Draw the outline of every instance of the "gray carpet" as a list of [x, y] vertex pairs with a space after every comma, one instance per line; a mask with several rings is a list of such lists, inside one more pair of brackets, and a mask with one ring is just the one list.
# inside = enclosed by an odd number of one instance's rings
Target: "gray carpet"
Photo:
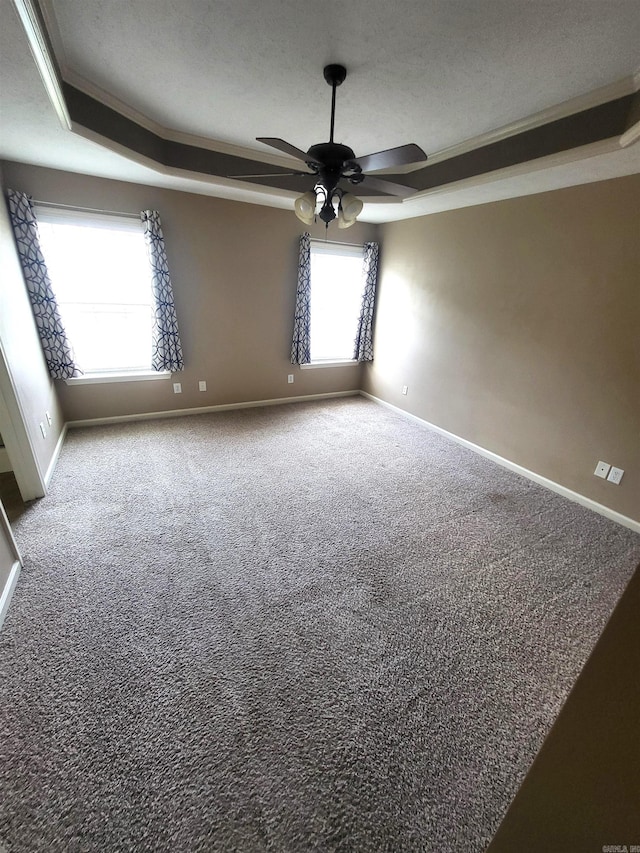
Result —
[[366, 400], [355, 398], [70, 431], [48, 497], [30, 508], [17, 523], [16, 534], [27, 560], [0, 641], [2, 681], [0, 755], [0, 838], [9, 853], [28, 851], [358, 851], [472, 851], [484, 850], [640, 557], [640, 537]]

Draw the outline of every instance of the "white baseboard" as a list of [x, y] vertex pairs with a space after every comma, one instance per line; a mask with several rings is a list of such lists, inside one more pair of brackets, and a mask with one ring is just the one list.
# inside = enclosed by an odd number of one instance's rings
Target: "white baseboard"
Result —
[[0, 598], [0, 631], [3, 624], [10, 605], [14, 590], [20, 573], [21, 565], [20, 561], [16, 560], [11, 569]]
[[174, 410], [169, 410], [100, 418], [69, 421], [65, 424], [65, 428], [74, 428], [103, 425], [124, 422], [131, 422], [208, 413], [248, 408], [262, 407], [319, 400], [324, 399], [359, 395], [361, 392], [357, 390], [334, 392], [234, 403]]
[[44, 477], [45, 487], [48, 488], [65, 439], [67, 431], [67, 424], [65, 423], [62, 429], [55, 448]]
[[446, 437], [484, 457], [541, 485], [634, 531], [640, 534], [640, 522], [626, 516], [564, 486], [465, 439], [417, 416], [366, 392], [360, 391], [361, 395], [405, 417]]

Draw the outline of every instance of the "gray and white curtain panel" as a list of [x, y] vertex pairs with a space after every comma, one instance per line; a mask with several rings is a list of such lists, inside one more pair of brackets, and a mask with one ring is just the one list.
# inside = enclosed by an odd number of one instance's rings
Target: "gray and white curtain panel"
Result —
[[291, 354], [291, 363], [300, 365], [310, 363], [310, 325], [311, 269], [310, 246], [310, 234], [306, 232], [300, 238], [297, 286], [293, 336]]
[[151, 210], [141, 211], [141, 216], [152, 274], [152, 287], [155, 303], [153, 341], [152, 370], [177, 372], [184, 368], [183, 354], [179, 335], [172, 288], [159, 213]]
[[50, 375], [57, 379], [66, 379], [79, 375], [81, 371], [75, 361], [72, 346], [67, 338], [40, 245], [37, 222], [30, 199], [26, 194], [8, 189], [7, 194], [9, 214], [15, 237], [19, 257], [41, 344]]
[[355, 342], [354, 359], [360, 362], [373, 361], [373, 320], [377, 282], [377, 278], [379, 247], [375, 242], [364, 243], [363, 272], [364, 284], [361, 310]]

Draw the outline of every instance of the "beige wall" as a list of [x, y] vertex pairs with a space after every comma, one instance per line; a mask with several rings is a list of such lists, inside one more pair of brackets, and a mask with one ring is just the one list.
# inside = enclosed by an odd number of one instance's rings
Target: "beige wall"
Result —
[[[160, 211], [186, 364], [184, 371], [173, 378], [183, 384], [183, 394], [174, 395], [171, 380], [71, 387], [57, 382], [65, 417], [71, 420], [360, 389], [362, 372], [359, 365], [303, 371], [289, 363], [295, 296], [299, 236], [305, 229], [293, 212], [11, 163], [4, 163], [6, 185], [31, 193], [34, 199], [115, 211], [136, 212], [146, 207]], [[361, 243], [377, 237], [377, 226], [358, 223], [346, 232], [332, 227], [329, 238]], [[198, 392], [198, 380], [206, 380], [208, 392]], [[324, 227], [315, 226], [311, 236], [323, 236]], [[286, 382], [289, 373], [294, 373], [294, 385]]]
[[[35, 456], [35, 464], [41, 480], [45, 476], [53, 456], [64, 422], [54, 385], [48, 373], [25, 286], [5, 203], [1, 201], [0, 206], [0, 397], [4, 437], [12, 464], [18, 475], [19, 460], [15, 457], [21, 455], [20, 470], [29, 473], [34, 463], [31, 453]], [[35, 484], [33, 476], [28, 476], [30, 487], [25, 495], [22, 480], [18, 480], [24, 498], [29, 499], [42, 495]], [[47, 433], [45, 439], [40, 432], [39, 423], [44, 423]], [[48, 410], [54, 423], [49, 428], [45, 415]]]
[[[640, 176], [635, 176], [383, 225], [381, 232], [381, 271], [375, 332], [375, 362], [364, 371], [365, 390], [453, 433], [638, 521], [640, 514]], [[592, 476], [599, 459], [626, 470], [619, 487]], [[400, 395], [405, 383], [409, 394]]]

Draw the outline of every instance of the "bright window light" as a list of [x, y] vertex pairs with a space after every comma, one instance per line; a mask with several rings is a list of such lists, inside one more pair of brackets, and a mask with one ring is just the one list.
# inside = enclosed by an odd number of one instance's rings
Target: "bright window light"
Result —
[[37, 214], [41, 245], [66, 332], [74, 350], [77, 362], [85, 373], [145, 370], [151, 370], [153, 305], [150, 267], [141, 223], [131, 219], [104, 216], [87, 218], [81, 213], [70, 215], [38, 209]]
[[353, 360], [364, 283], [363, 278], [363, 251], [361, 247], [311, 245], [311, 291], [310, 356], [312, 362], [344, 360]]

